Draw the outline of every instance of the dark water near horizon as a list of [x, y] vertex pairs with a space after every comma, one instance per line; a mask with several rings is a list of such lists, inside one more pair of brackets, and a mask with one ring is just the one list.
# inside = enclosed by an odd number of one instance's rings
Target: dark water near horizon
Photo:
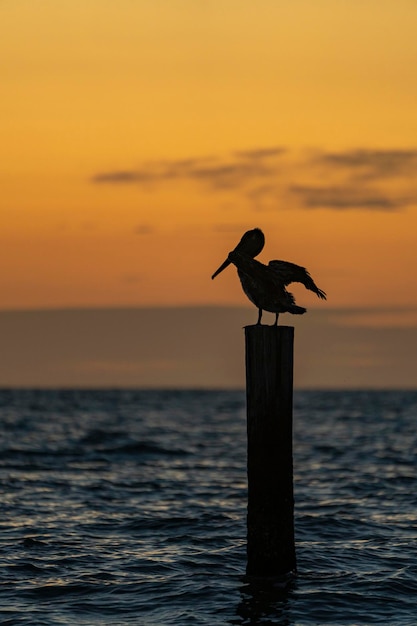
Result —
[[0, 623], [4, 625], [140, 625], [149, 626], [278, 624], [283, 626], [338, 625], [364, 625], [415, 626], [417, 622], [417, 392], [295, 392], [294, 417], [295, 524], [298, 576], [285, 587], [245, 581], [246, 507], [246, 426], [244, 393], [231, 391], [56, 391], [4, 390], [0, 392], [0, 482], [1, 488]]

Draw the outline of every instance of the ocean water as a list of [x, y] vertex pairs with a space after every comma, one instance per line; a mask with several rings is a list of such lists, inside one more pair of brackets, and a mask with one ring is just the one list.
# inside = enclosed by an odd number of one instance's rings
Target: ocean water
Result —
[[415, 626], [417, 621], [417, 392], [296, 392], [294, 402], [294, 461], [297, 576], [283, 585], [245, 580], [246, 553], [246, 425], [244, 392], [231, 391], [150, 391], [0, 390], [0, 578], [0, 623], [4, 625], [140, 625], [149, 626], [278, 624], [287, 626], [334, 625], [362, 625]]

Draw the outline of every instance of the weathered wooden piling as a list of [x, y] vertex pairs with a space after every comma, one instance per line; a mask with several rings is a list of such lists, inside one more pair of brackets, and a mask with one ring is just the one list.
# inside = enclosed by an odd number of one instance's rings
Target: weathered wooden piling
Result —
[[247, 567], [246, 575], [260, 577], [280, 576], [296, 570], [296, 560], [294, 534], [293, 462], [292, 453], [293, 348], [294, 327], [253, 325], [245, 327], [248, 455]]

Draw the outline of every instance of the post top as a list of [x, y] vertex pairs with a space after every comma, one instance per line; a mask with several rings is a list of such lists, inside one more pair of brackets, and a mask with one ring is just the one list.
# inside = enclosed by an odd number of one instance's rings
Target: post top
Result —
[[254, 324], [250, 325], [247, 325], [243, 327], [246, 328], [251, 328], [266, 329], [264, 328], [274, 329], [293, 328], [294, 328], [294, 326], [280, 325]]

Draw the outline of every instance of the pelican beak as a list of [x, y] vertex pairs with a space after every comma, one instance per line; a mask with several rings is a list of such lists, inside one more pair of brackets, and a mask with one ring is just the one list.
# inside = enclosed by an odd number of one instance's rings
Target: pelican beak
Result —
[[214, 273], [211, 278], [213, 279], [220, 273], [225, 269], [231, 264], [231, 261], [228, 259], [226, 259], [222, 264]]

